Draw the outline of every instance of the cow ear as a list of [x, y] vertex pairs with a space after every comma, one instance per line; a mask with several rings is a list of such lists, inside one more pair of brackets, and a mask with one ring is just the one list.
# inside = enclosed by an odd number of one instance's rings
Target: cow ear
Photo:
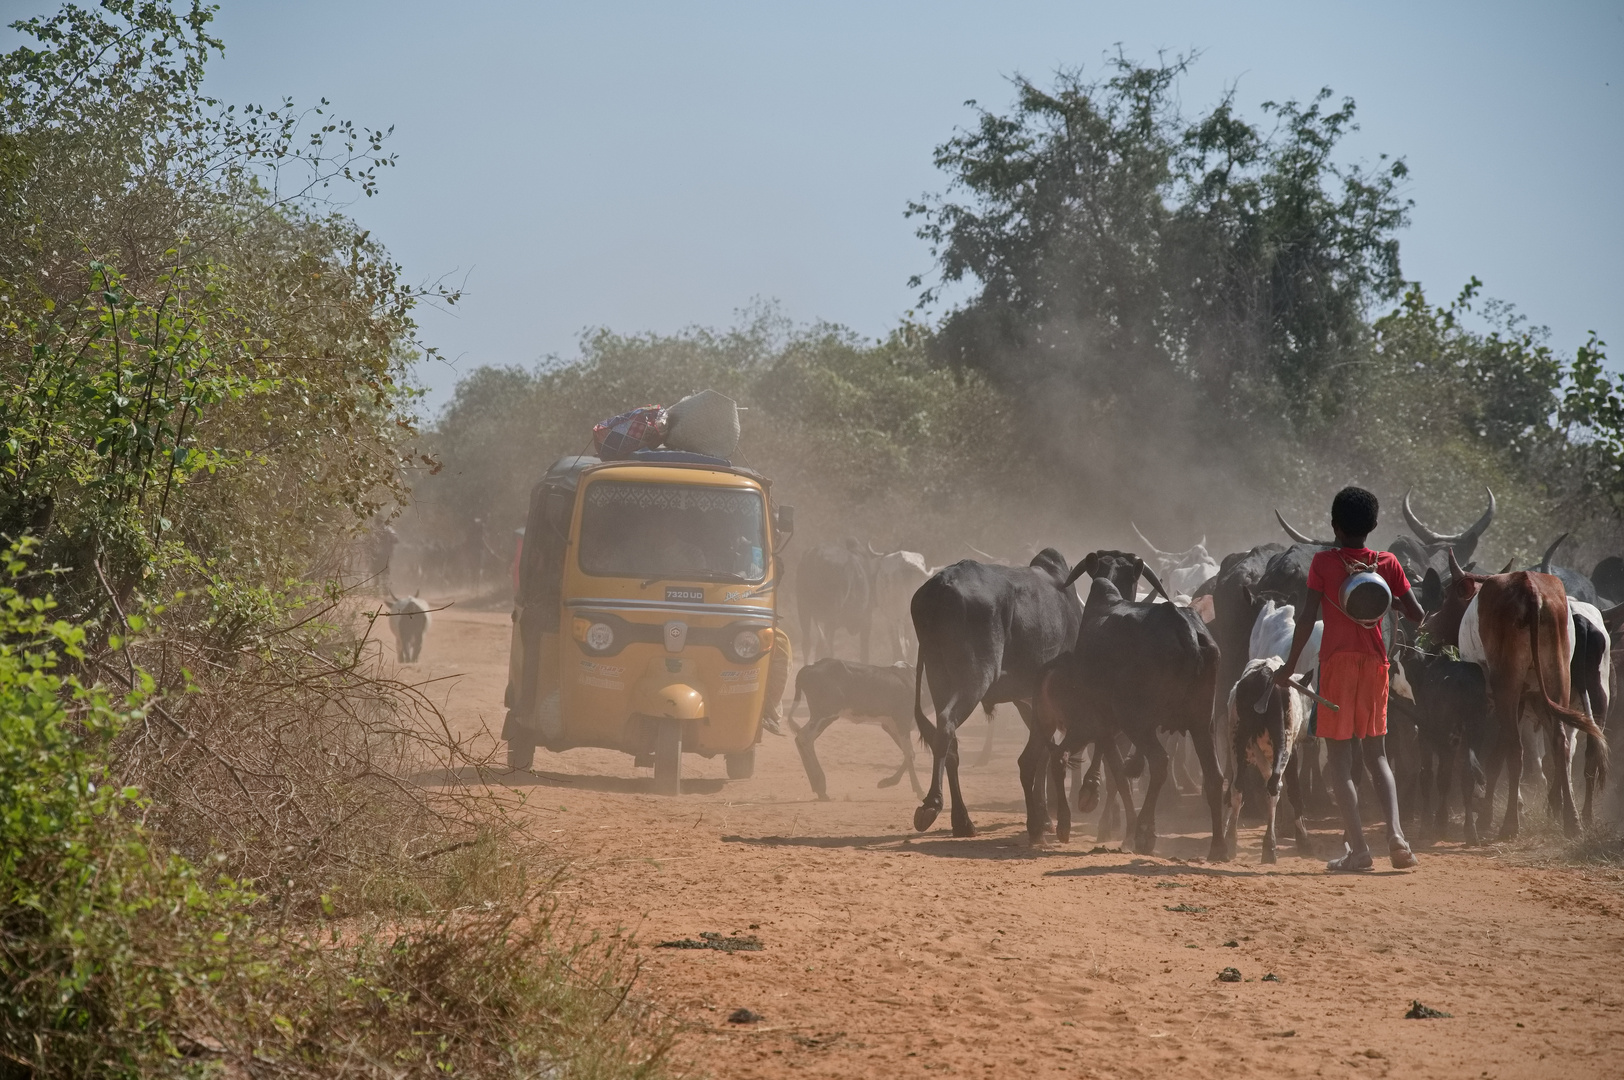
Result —
[[1423, 608], [1428, 612], [1435, 611], [1441, 606], [1442, 594], [1442, 581], [1436, 569], [1429, 567], [1421, 582], [1421, 600]]
[[1248, 608], [1257, 606], [1254, 592], [1251, 585], [1247, 584], [1241, 586], [1244, 599]]

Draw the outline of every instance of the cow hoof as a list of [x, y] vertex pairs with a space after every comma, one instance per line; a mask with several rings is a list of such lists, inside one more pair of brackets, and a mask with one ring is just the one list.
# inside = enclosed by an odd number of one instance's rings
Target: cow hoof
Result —
[[825, 792], [818, 792], [816, 795], [818, 801], [831, 801], [830, 796]]
[[1153, 853], [1156, 842], [1156, 837], [1154, 833], [1143, 835], [1139, 835], [1135, 837], [1133, 848], [1136, 853], [1141, 854], [1148, 855]]
[[913, 819], [913, 824], [916, 831], [921, 832], [928, 830], [937, 818], [939, 813], [939, 808], [923, 805], [916, 809]]
[[1264, 864], [1276, 864], [1278, 861], [1276, 850], [1272, 849], [1264, 849], [1262, 853], [1261, 862]]
[[964, 838], [974, 837], [976, 834], [973, 826], [970, 822], [954, 822], [952, 832], [955, 837]]
[[1063, 844], [1069, 843], [1070, 833], [1070, 829], [1068, 825], [1058, 825], [1056, 831], [1056, 836], [1058, 841]]
[[1082, 814], [1089, 814], [1098, 809], [1100, 801], [1100, 791], [1098, 786], [1086, 786], [1078, 792], [1076, 810]]
[[1027, 837], [1029, 850], [1039, 850], [1047, 848], [1050, 844], [1044, 838], [1043, 833], [1034, 834], [1029, 832]]
[[878, 782], [876, 786], [881, 789], [889, 788], [899, 784], [901, 776], [893, 776], [882, 779]]

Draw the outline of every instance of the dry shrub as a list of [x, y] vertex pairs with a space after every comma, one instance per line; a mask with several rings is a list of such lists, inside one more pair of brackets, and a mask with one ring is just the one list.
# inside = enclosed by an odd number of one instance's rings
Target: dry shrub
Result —
[[376, 924], [332, 942], [315, 935], [279, 943], [274, 972], [259, 978], [239, 975], [208, 991], [196, 1044], [254, 1076], [428, 1077], [432, 1076], [643, 1077], [659, 1074], [670, 1043], [669, 1029], [628, 993], [633, 979], [619, 942], [560, 942], [550, 887], [510, 900], [442, 914], [406, 925]]
[[375, 645], [353, 630], [354, 599], [340, 594], [290, 627], [223, 647], [205, 634], [154, 635], [99, 666], [108, 677], [127, 682], [137, 667], [177, 686], [141, 722], [126, 729], [113, 748], [114, 767], [121, 782], [140, 787], [146, 800], [144, 823], [169, 845], [195, 860], [209, 859], [225, 873], [307, 906], [325, 894], [330, 901], [393, 905], [423, 890], [445, 852], [512, 835], [500, 802], [477, 789], [424, 785], [414, 778], [477, 772], [488, 763], [455, 734], [421, 688], [380, 674]]
[[[133, 649], [69, 623], [51, 620], [49, 601], [25, 599], [4, 580], [24, 565], [15, 557], [0, 575], [0, 862], [0, 1077], [136, 1077], [216, 1075], [258, 1077], [652, 1077], [662, 1075], [672, 1027], [631, 995], [637, 968], [619, 939], [583, 935], [559, 916], [555, 878], [536, 880], [537, 853], [524, 847], [498, 801], [465, 788], [441, 793], [413, 782], [425, 767], [476, 764], [420, 692], [371, 674], [361, 639], [314, 619], [227, 650], [200, 634], [151, 635]], [[163, 683], [183, 668], [198, 673], [187, 693], [163, 693]], [[54, 670], [63, 658], [104, 678], [94, 685]], [[340, 597], [322, 616], [345, 610]]]

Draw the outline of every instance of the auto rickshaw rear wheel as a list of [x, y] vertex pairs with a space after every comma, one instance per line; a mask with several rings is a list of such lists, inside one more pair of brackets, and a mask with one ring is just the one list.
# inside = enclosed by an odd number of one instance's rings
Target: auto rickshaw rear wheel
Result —
[[507, 761], [510, 771], [526, 771], [533, 767], [536, 746], [532, 743], [513, 741], [508, 742]]
[[659, 723], [656, 730], [654, 756], [654, 790], [656, 794], [676, 796], [681, 793], [681, 780], [682, 726], [680, 720], [668, 719]]
[[752, 746], [742, 752], [726, 754], [725, 759], [727, 775], [730, 780], [742, 780], [751, 778], [754, 770], [756, 746]]

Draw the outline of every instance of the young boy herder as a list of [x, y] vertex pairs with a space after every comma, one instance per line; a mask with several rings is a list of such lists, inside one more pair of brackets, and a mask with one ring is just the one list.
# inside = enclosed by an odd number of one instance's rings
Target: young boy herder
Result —
[[1367, 549], [1365, 540], [1377, 525], [1379, 505], [1374, 493], [1349, 486], [1338, 492], [1332, 503], [1331, 521], [1338, 547], [1315, 554], [1308, 573], [1306, 601], [1298, 617], [1290, 655], [1276, 675], [1276, 685], [1286, 686], [1322, 612], [1324, 624], [1320, 653], [1320, 695], [1341, 707], [1336, 711], [1321, 706], [1316, 713], [1317, 734], [1328, 742], [1331, 784], [1344, 821], [1346, 841], [1345, 853], [1326, 864], [1329, 871], [1370, 871], [1374, 860], [1364, 837], [1352, 771], [1354, 753], [1360, 749], [1386, 817], [1392, 867], [1403, 869], [1415, 866], [1417, 861], [1401, 831], [1394, 778], [1385, 755], [1389, 665], [1380, 623], [1366, 627], [1348, 616], [1339, 606], [1342, 584], [1351, 574], [1372, 569], [1386, 582], [1401, 613], [1418, 624], [1424, 615], [1394, 554]]

